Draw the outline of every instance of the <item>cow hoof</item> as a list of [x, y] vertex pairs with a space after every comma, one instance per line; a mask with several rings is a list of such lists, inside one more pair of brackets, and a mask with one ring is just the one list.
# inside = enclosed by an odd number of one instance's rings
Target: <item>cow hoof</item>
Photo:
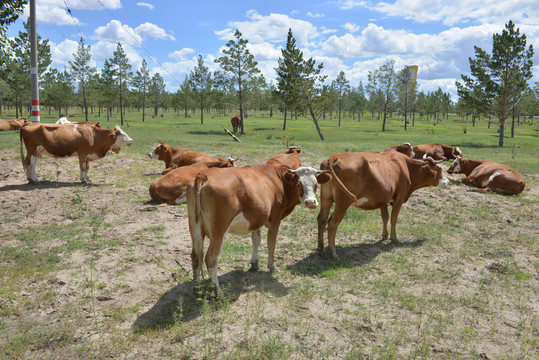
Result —
[[249, 271], [253, 272], [257, 272], [259, 269], [259, 267], [258, 262], [253, 263], [252, 261]]
[[398, 242], [400, 241], [396, 238], [390, 238], [391, 243], [396, 244], [400, 243]]
[[382, 239], [382, 241], [387, 240], [389, 239], [388, 235], [382, 235], [381, 241]]
[[323, 247], [319, 247], [318, 246], [317, 251], [320, 256], [324, 256], [325, 255], [324, 252], [324, 247], [322, 246]]
[[273, 273], [274, 272], [277, 270], [275, 263], [274, 263], [270, 265], [268, 265], [268, 267], [269, 271]]

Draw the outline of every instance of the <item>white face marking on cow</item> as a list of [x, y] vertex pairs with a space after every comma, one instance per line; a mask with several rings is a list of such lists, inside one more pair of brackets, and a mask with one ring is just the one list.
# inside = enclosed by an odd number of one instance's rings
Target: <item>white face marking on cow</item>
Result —
[[246, 219], [243, 213], [239, 213], [232, 221], [227, 232], [232, 234], [239, 235], [246, 235], [250, 233], [249, 229], [250, 225], [249, 221]]
[[459, 147], [455, 147], [457, 148], [455, 149], [457, 153], [461, 156], [462, 156], [462, 152]]
[[134, 140], [127, 135], [120, 127], [116, 125], [116, 126], [113, 128], [121, 134], [117, 136], [117, 138], [114, 147], [119, 147], [128, 146], [134, 142]]
[[487, 187], [487, 185], [491, 182], [492, 182], [495, 177], [500, 175], [500, 173], [498, 172], [494, 172], [488, 179], [483, 182], [482, 187]]
[[162, 145], [157, 145], [148, 155], [149, 157], [153, 159], [158, 158], [158, 156], [156, 152], [157, 148]]
[[298, 181], [302, 184], [303, 188], [303, 192], [302, 203], [308, 208], [312, 209], [317, 207], [318, 203], [315, 192], [317, 184], [317, 180], [316, 175], [320, 171], [310, 167], [301, 167], [295, 170], [289, 170], [295, 173], [298, 177]]
[[449, 170], [447, 171], [450, 173], [459, 173], [460, 169], [460, 157], [457, 157], [454, 161], [452, 165], [451, 165]]
[[438, 187], [443, 188], [447, 188], [449, 184], [449, 180], [447, 178], [445, 174], [441, 168], [442, 167], [437, 166], [437, 169], [441, 172], [442, 176], [443, 177], [439, 180]]

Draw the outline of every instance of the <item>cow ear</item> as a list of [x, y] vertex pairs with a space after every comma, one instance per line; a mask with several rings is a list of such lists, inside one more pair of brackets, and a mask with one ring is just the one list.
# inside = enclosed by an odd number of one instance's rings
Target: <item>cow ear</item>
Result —
[[290, 184], [294, 184], [298, 180], [298, 176], [294, 173], [290, 172], [286, 172], [284, 175], [284, 179], [286, 183]]
[[322, 173], [315, 176], [317, 177], [317, 181], [319, 184], [323, 184], [331, 180], [332, 176], [328, 173]]

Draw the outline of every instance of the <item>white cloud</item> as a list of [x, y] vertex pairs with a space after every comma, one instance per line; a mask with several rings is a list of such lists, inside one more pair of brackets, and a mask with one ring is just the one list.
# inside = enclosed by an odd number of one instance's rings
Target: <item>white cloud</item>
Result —
[[324, 14], [316, 13], [307, 12], [306, 16], [313, 18], [321, 18], [325, 16]]
[[171, 58], [180, 61], [185, 60], [187, 55], [192, 54], [196, 51], [195, 50], [191, 48], [183, 48], [183, 49], [175, 51], [168, 56]]
[[533, 18], [537, 19], [539, 15], [539, 8], [537, 0], [503, 1], [498, 1], [494, 0], [486, 1], [453, 0], [453, 1], [426, 0], [422, 1], [410, 0], [398, 0], [393, 3], [380, 2], [373, 6], [372, 9], [386, 14], [392, 16], [404, 17], [419, 22], [424, 22], [441, 21], [446, 25], [452, 26], [458, 23], [465, 23], [471, 20], [476, 20], [483, 24], [493, 22], [505, 22], [511, 19], [515, 22], [525, 22], [529, 18]]
[[143, 24], [142, 24], [135, 28], [135, 32], [140, 35], [148, 37], [152, 37], [160, 39], [166, 39], [175, 40], [174, 36], [170, 35], [167, 34], [165, 30], [152, 23], [147, 22]]
[[364, 1], [344, 0], [338, 2], [339, 6], [339, 8], [346, 10], [348, 10], [357, 7], [366, 7], [368, 2]]
[[227, 40], [232, 39], [236, 28], [242, 33], [243, 37], [254, 43], [261, 43], [266, 41], [273, 42], [281, 42], [286, 41], [288, 30], [292, 29], [293, 34], [296, 39], [298, 46], [312, 46], [312, 40], [318, 38], [320, 34], [316, 27], [309, 22], [292, 18], [287, 15], [274, 13], [264, 16], [251, 9], [247, 14], [249, 21], [237, 22], [230, 22], [228, 28], [214, 32], [222, 39]]
[[[101, 4], [97, 1], [77, 0], [70, 0], [68, 3], [69, 9], [72, 11], [71, 16], [66, 9], [66, 2], [63, 0], [40, 0], [36, 2], [36, 19], [39, 24], [66, 25], [81, 25], [81, 20], [77, 17], [78, 13], [76, 10], [105, 10], [105, 8], [110, 10], [121, 8], [121, 0], [100, 0]], [[29, 16], [29, 5], [26, 4], [22, 17], [27, 19]]]
[[151, 4], [144, 2], [137, 2], [137, 6], [146, 7], [150, 9], [151, 10], [155, 9], [153, 8], [155, 7]]
[[346, 30], [352, 33], [358, 32], [360, 28], [359, 25], [351, 23], [345, 23], [343, 26]]
[[103, 41], [115, 43], [119, 42], [123, 45], [126, 44], [131, 45], [140, 44], [142, 41], [142, 37], [136, 33], [134, 29], [133, 29], [127, 25], [122, 25], [118, 20], [113, 20], [105, 26], [101, 26], [95, 29], [93, 38]]
[[[91, 45], [92, 56], [98, 63], [103, 64], [105, 60], [113, 58], [114, 53], [117, 49], [117, 43], [114, 43], [106, 41], [99, 41], [95, 44]], [[142, 58], [134, 48], [128, 44], [122, 43], [122, 47], [130, 64], [132, 65], [132, 69], [137, 69], [142, 61]]]
[[50, 42], [51, 58], [53, 59], [52, 66], [59, 69], [63, 69], [65, 65], [67, 68], [69, 61], [73, 61], [73, 54], [77, 52], [78, 42], [71, 40], [67, 39], [58, 44]]

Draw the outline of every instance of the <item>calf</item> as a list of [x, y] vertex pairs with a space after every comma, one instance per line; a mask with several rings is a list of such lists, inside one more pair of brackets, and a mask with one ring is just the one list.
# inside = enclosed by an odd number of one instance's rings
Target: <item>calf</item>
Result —
[[299, 157], [299, 154], [301, 151], [299, 147], [292, 146], [287, 148], [287, 152], [284, 154], [279, 154], [274, 156], [267, 161], [266, 164], [277, 165], [284, 165], [291, 169], [298, 169], [301, 165], [301, 161]]
[[168, 145], [162, 141], [147, 155], [151, 158], [161, 160], [165, 162], [165, 169], [161, 174], [166, 174], [176, 168], [189, 165], [200, 162], [212, 162], [224, 159], [216, 159], [206, 154], [192, 151], [182, 148], [175, 147]]
[[518, 195], [525, 189], [526, 183], [523, 177], [515, 170], [505, 165], [496, 163], [489, 160], [474, 160], [465, 158], [458, 156], [448, 170], [448, 173], [466, 174], [466, 178], [461, 181], [465, 184], [474, 184], [481, 189], [488, 189], [497, 192], [507, 194]]
[[[332, 177], [331, 181], [322, 185], [320, 192], [321, 205], [318, 217], [318, 251], [322, 252], [324, 248], [324, 233], [327, 224], [328, 236], [328, 250], [334, 259], [338, 259], [335, 248], [335, 240], [337, 229], [348, 208], [352, 205], [363, 210], [369, 210], [380, 209], [383, 223], [382, 239], [387, 239], [388, 235], [387, 223], [389, 219], [388, 204], [392, 204], [391, 221], [391, 240], [397, 243], [396, 226], [399, 212], [402, 206], [414, 191], [422, 187], [431, 186], [447, 187], [448, 182], [441, 169], [431, 157], [423, 161], [413, 159], [399, 152], [391, 151], [390, 152], [370, 153], [366, 152], [354, 153], [345, 152], [333, 155], [328, 159], [322, 162], [320, 169], [330, 169]], [[333, 202], [336, 206], [328, 223], [329, 213]]]
[[0, 131], [20, 130], [21, 129], [23, 125], [27, 124], [27, 119], [25, 118], [11, 118], [9, 119], [0, 119]]
[[155, 180], [150, 184], [149, 191], [150, 195], [153, 200], [165, 200], [169, 204], [180, 204], [185, 202], [185, 190], [189, 182], [194, 179], [199, 172], [208, 168], [216, 167], [220, 168], [229, 167], [233, 167], [235, 159], [230, 158], [227, 160], [212, 162], [201, 162], [186, 166], [174, 169], [165, 175]]
[[238, 130], [241, 126], [241, 118], [240, 114], [238, 114], [231, 118], [231, 123], [233, 130], [234, 133], [237, 133]]
[[317, 185], [329, 180], [329, 176], [322, 171], [307, 167], [301, 167], [295, 170], [289, 169], [284, 166], [263, 165], [255, 167], [229, 168], [212, 168], [201, 171], [187, 187], [186, 191], [190, 232], [193, 246], [191, 256], [195, 282], [201, 273], [204, 253], [204, 239], [206, 235], [211, 239], [205, 258], [205, 262], [217, 292], [220, 292], [217, 274], [218, 260], [226, 233], [241, 235], [252, 234], [252, 246], [251, 269], [258, 270], [258, 249], [261, 239], [260, 228], [266, 225], [268, 229], [268, 268], [272, 271], [276, 269], [274, 257], [276, 238], [281, 221], [293, 211], [296, 205], [302, 203], [305, 207], [313, 209], [318, 205], [315, 194]]
[[427, 157], [431, 157], [435, 160], [439, 160], [446, 161], [450, 159], [454, 159], [458, 156], [462, 156], [462, 153], [459, 147], [453, 147], [437, 143], [435, 144], [427, 144], [417, 145], [413, 146], [413, 150], [415, 154], [415, 158], [421, 159], [426, 155]]
[[[43, 153], [55, 157], [69, 157], [78, 156], [80, 168], [80, 177], [82, 184], [90, 181], [88, 174], [89, 162], [104, 157], [113, 147], [118, 148], [130, 145], [133, 141], [118, 125], [113, 129], [104, 129], [91, 126], [84, 126], [76, 125], [72, 126], [38, 123], [24, 125], [20, 133], [20, 151], [22, 164], [28, 180], [33, 183], [38, 181], [35, 167], [37, 158], [41, 158]], [[26, 158], [24, 157], [23, 142], [27, 152]]]

